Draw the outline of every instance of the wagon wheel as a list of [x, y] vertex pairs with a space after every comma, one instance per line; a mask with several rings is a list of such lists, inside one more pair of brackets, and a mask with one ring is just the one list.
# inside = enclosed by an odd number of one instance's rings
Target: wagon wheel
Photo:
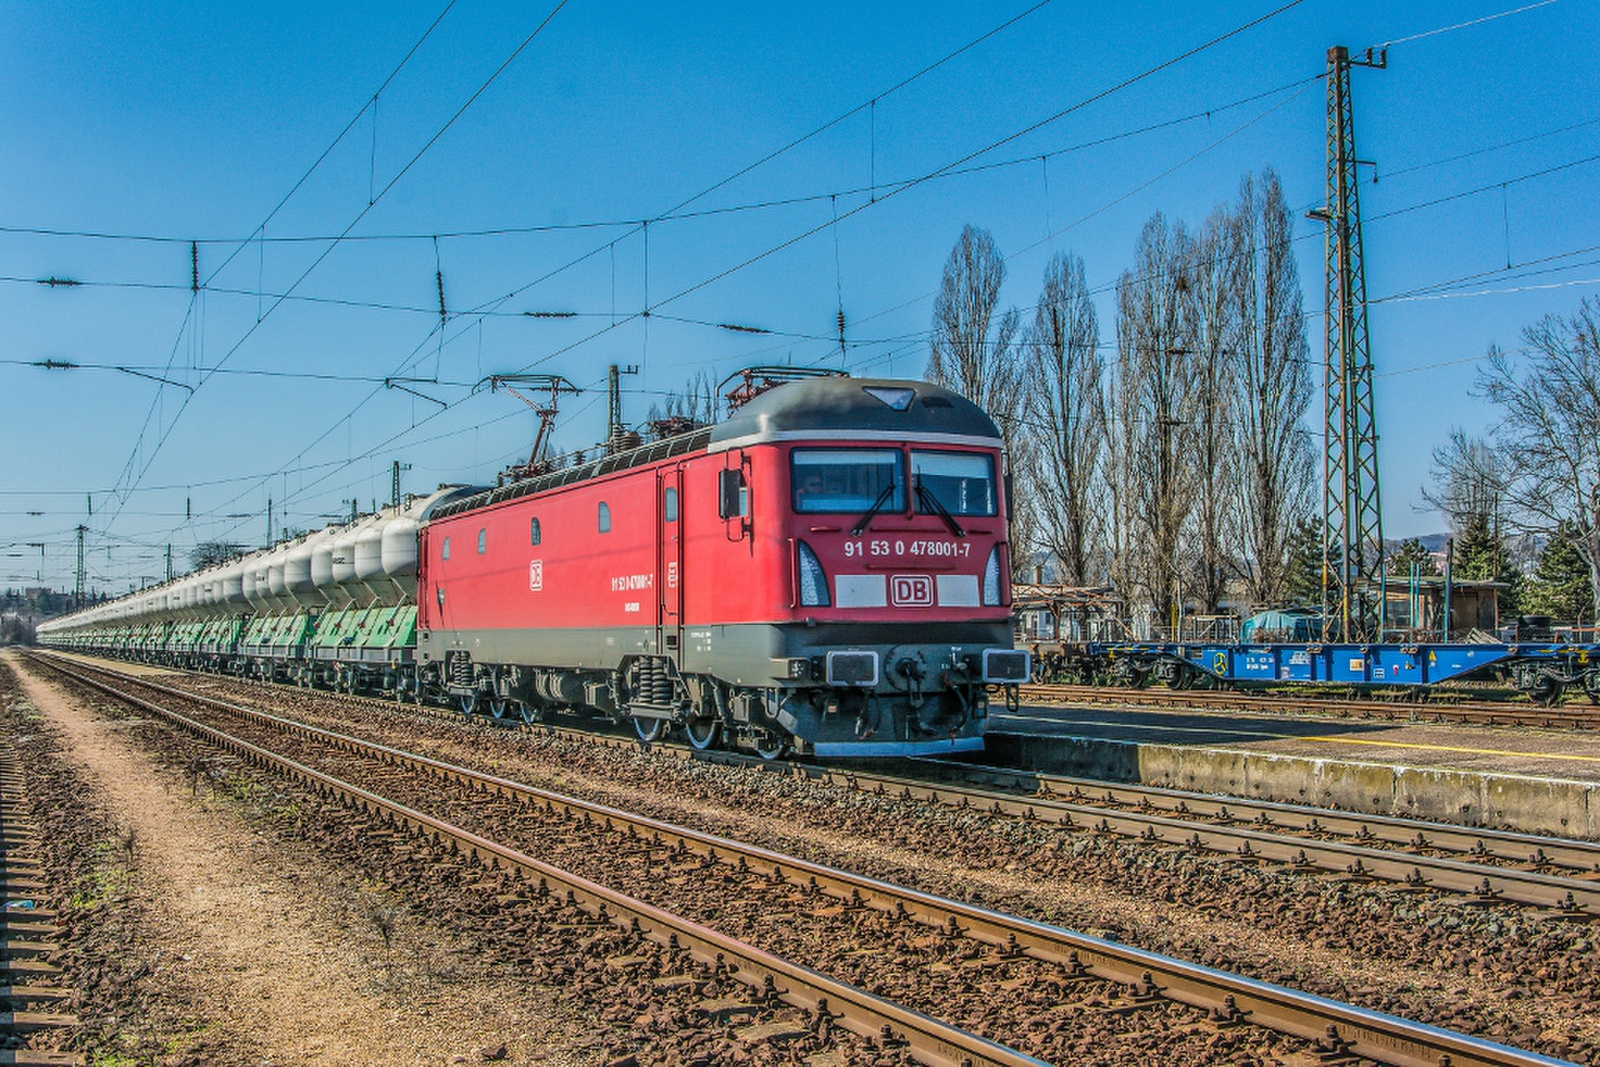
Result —
[[1540, 684], [1528, 694], [1534, 702], [1546, 707], [1552, 707], [1560, 702], [1564, 688], [1563, 683], [1553, 679], [1542, 679]]
[[755, 738], [755, 750], [758, 756], [767, 761], [775, 761], [782, 758], [788, 753], [790, 748], [789, 739], [779, 734], [768, 731], [758, 732]]
[[544, 721], [544, 708], [525, 701], [516, 701], [517, 714], [523, 724], [529, 725]]
[[706, 751], [717, 748], [721, 739], [722, 725], [721, 720], [714, 717], [691, 719], [686, 723], [685, 732], [692, 747], [699, 751]]
[[457, 700], [463, 714], [469, 716], [475, 714], [478, 708], [479, 701], [479, 697], [477, 693], [472, 693], [459, 696]]
[[497, 721], [506, 721], [513, 716], [512, 701], [506, 698], [492, 697], [487, 702], [490, 715]]
[[634, 716], [631, 721], [635, 732], [640, 741], [647, 743], [654, 743], [663, 739], [666, 735], [670, 726], [669, 720], [658, 718], [653, 718]]

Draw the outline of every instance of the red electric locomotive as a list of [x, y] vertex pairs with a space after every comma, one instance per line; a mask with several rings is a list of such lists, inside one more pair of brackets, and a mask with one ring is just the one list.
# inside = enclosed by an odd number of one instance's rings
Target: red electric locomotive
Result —
[[554, 710], [592, 710], [633, 724], [641, 739], [654, 740], [679, 727], [698, 748], [728, 742], [774, 758], [791, 749], [831, 756], [954, 752], [981, 748], [990, 686], [1012, 687], [1029, 677], [1028, 653], [1012, 648], [1004, 461], [997, 427], [979, 408], [954, 393], [927, 383], [830, 377], [791, 381], [757, 397], [720, 424], [586, 464], [445, 503], [421, 527], [417, 669], [423, 693], [532, 719]]

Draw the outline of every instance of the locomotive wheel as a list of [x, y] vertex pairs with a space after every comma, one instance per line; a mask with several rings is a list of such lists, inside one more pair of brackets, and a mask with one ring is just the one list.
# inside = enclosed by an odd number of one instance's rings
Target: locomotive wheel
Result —
[[758, 756], [767, 761], [775, 761], [784, 757], [789, 751], [789, 744], [788, 739], [778, 734], [764, 731], [757, 734], [755, 740], [755, 750]]
[[458, 698], [459, 705], [464, 715], [470, 716], [476, 713], [478, 708], [479, 700], [478, 694], [474, 693], [473, 694], [463, 695]]
[[512, 716], [512, 701], [504, 698], [495, 697], [488, 700], [488, 709], [491, 716], [498, 721], [505, 721]]
[[517, 714], [526, 726], [543, 721], [544, 716], [543, 709], [524, 701], [517, 701]]
[[640, 741], [647, 743], [654, 743], [663, 739], [666, 735], [671, 724], [667, 719], [638, 717], [632, 717], [633, 728]]
[[686, 723], [685, 732], [692, 747], [699, 751], [707, 751], [718, 747], [721, 737], [722, 727], [721, 720], [714, 718], [705, 718], [701, 719], [691, 719]]

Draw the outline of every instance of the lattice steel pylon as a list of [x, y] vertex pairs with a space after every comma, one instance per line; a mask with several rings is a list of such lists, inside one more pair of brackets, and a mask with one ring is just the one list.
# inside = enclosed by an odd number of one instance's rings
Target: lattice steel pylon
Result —
[[1326, 302], [1325, 307], [1325, 402], [1323, 590], [1324, 637], [1352, 641], [1381, 639], [1384, 623], [1380, 609], [1385, 576], [1372, 370], [1366, 311], [1366, 294], [1349, 73], [1353, 66], [1384, 68], [1387, 54], [1352, 60], [1346, 47], [1340, 46], [1328, 50], [1327, 95], [1327, 184], [1325, 208], [1310, 214], [1325, 223]]

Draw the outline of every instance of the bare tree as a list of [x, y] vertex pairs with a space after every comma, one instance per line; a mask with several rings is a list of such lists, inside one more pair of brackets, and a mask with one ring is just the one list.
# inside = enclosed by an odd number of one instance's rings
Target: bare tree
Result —
[[648, 413], [647, 422], [651, 424], [670, 422], [685, 422], [697, 425], [707, 425], [717, 421], [720, 408], [715, 386], [709, 374], [704, 370], [699, 370], [686, 381], [682, 390], [667, 393], [660, 402], [652, 403]]
[[1033, 433], [1035, 470], [1028, 486], [1039, 516], [1042, 540], [1057, 564], [1062, 582], [1080, 586], [1091, 584], [1103, 556], [1104, 492], [1102, 465], [1107, 444], [1103, 388], [1104, 362], [1098, 350], [1099, 335], [1096, 311], [1087, 289], [1082, 259], [1067, 253], [1057, 253], [1046, 267], [1041, 295], [1023, 348], [1028, 422]]
[[193, 570], [198, 571], [224, 563], [244, 555], [244, 546], [236, 543], [216, 541], [199, 542], [189, 553], [189, 560]]
[[1281, 605], [1288, 597], [1288, 569], [1297, 530], [1312, 516], [1316, 486], [1315, 455], [1303, 421], [1314, 398], [1301, 291], [1291, 243], [1293, 236], [1289, 211], [1276, 173], [1270, 167], [1262, 173], [1259, 199], [1249, 175], [1243, 180], [1235, 217], [1238, 228], [1236, 293], [1240, 303], [1236, 363], [1238, 453], [1241, 470], [1238, 495], [1238, 525], [1243, 541], [1238, 558], [1249, 598], [1257, 606]]
[[1206, 614], [1217, 613], [1233, 572], [1238, 540], [1229, 532], [1236, 493], [1235, 380], [1240, 308], [1236, 297], [1242, 235], [1237, 216], [1221, 206], [1208, 219], [1197, 239], [1190, 245], [1185, 288], [1192, 347], [1188, 349], [1194, 391], [1191, 434], [1195, 472], [1193, 568], [1189, 583]]
[[[1014, 308], [997, 315], [999, 292], [1005, 276], [1005, 263], [988, 231], [965, 226], [945, 266], [940, 290], [934, 306], [928, 380], [954, 390], [984, 409], [999, 425], [1011, 470], [1025, 473], [1033, 466], [1019, 413], [1023, 382], [1016, 340], [1021, 316]], [[1037, 539], [1037, 522], [1030, 493], [1014, 495], [1011, 523], [1013, 573], [1025, 577]]]
[[1186, 570], [1180, 552], [1193, 508], [1196, 466], [1193, 461], [1196, 385], [1191, 356], [1194, 343], [1189, 271], [1193, 263], [1192, 243], [1182, 223], [1171, 227], [1159, 212], [1146, 222], [1137, 244], [1134, 267], [1119, 278], [1117, 335], [1119, 364], [1117, 416], [1120, 422], [1118, 480], [1113, 483], [1126, 499], [1119, 502], [1119, 514], [1128, 527], [1118, 536], [1138, 584], [1124, 589], [1142, 595], [1162, 621], [1175, 609]]
[[1526, 531], [1566, 537], [1589, 568], [1596, 613], [1600, 611], [1600, 304], [1586, 298], [1572, 317], [1547, 316], [1525, 331], [1521, 363], [1492, 348], [1488, 365], [1479, 372], [1479, 393], [1502, 410], [1491, 433], [1505, 476], [1505, 497], [1510, 519]]
[[1501, 455], [1486, 438], [1468, 435], [1459, 428], [1453, 428], [1447, 445], [1432, 450], [1432, 489], [1423, 491], [1424, 500], [1448, 516], [1453, 533], [1461, 534], [1476, 520], [1486, 523], [1500, 515], [1507, 478]]
[[1014, 415], [1011, 404], [1018, 390], [1014, 345], [1021, 316], [1012, 309], [995, 318], [1000, 290], [1005, 274], [1005, 264], [988, 231], [965, 226], [946, 264], [934, 309], [930, 359], [926, 373], [929, 380], [958, 392], [991, 413], [998, 410]]

